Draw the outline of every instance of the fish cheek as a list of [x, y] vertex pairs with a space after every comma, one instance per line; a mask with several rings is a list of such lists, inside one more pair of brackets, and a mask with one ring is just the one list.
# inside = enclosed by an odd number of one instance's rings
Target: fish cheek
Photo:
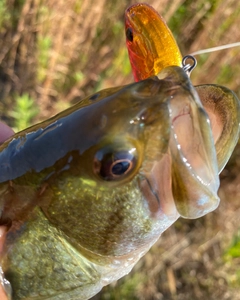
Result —
[[[123, 175], [123, 179], [118, 178], [119, 172], [126, 167], [124, 159], [121, 155], [126, 153], [122, 150], [116, 153], [117, 161], [124, 162], [123, 166], [113, 165], [117, 174], [110, 174], [109, 169], [112, 157], [109, 153], [111, 147], [105, 146], [103, 149], [91, 151], [91, 158], [95, 152], [100, 164], [103, 162], [106, 166], [97, 175], [94, 171], [94, 165], [96, 168], [96, 161], [84, 167], [89, 166], [92, 170], [77, 176], [73, 172], [64, 177], [64, 171], [58, 178], [57, 182], [53, 183], [46, 194], [48, 198], [51, 193], [51, 200], [48, 205], [42, 208], [49, 221], [65, 234], [70, 242], [81, 252], [83, 248], [98, 255], [123, 255], [135, 248], [134, 243], [128, 247], [129, 239], [136, 239], [137, 233], [135, 232], [138, 227], [132, 224], [132, 216], [136, 213], [136, 219], [141, 225], [142, 216], [141, 195], [135, 183], [135, 177], [138, 172], [140, 162], [137, 160], [132, 172]], [[131, 213], [131, 206], [136, 211]]]
[[[142, 214], [143, 212], [141, 196], [133, 180], [128, 184], [117, 187], [111, 187], [109, 185], [91, 185], [91, 182], [82, 182], [75, 178], [70, 181], [63, 183], [69, 188], [68, 193], [59, 193], [59, 187], [55, 188], [57, 192], [53, 196], [51, 204], [48, 208], [47, 215], [49, 220], [53, 224], [65, 234], [70, 242], [81, 252], [83, 248], [97, 255], [123, 255], [134, 250], [137, 244], [144, 240], [148, 234], [144, 230], [146, 221]], [[130, 240], [132, 241], [129, 245]]]
[[14, 230], [26, 221], [29, 216], [34, 208], [38, 203], [37, 191], [33, 188], [31, 188], [25, 183], [19, 183], [10, 181], [2, 185], [1, 192], [1, 199], [4, 204], [2, 210], [0, 223], [3, 224], [12, 225], [10, 230]]

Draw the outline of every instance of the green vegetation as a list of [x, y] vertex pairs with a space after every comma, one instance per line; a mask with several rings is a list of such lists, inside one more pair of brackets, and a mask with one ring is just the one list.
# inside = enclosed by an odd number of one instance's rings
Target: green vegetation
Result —
[[226, 249], [225, 254], [224, 256], [226, 260], [233, 260], [235, 258], [240, 258], [240, 230], [238, 230], [236, 234], [233, 237], [231, 243], [231, 245]]
[[22, 96], [18, 96], [15, 101], [15, 106], [14, 108], [9, 114], [14, 120], [13, 126], [15, 131], [19, 131], [24, 129], [30, 126], [34, 118], [38, 113], [39, 112], [38, 108], [36, 108], [34, 100], [27, 94], [23, 94]]
[[37, 43], [38, 51], [38, 67], [37, 72], [38, 70], [37, 77], [39, 81], [39, 82], [43, 82], [44, 80], [47, 76], [48, 66], [50, 54], [51, 44], [51, 38], [46, 36], [46, 37], [39, 36], [38, 39], [38, 45]]
[[5, 23], [9, 21], [10, 19], [10, 14], [7, 8], [6, 1], [7, 0], [2, 0], [0, 3], [0, 29], [2, 32]]

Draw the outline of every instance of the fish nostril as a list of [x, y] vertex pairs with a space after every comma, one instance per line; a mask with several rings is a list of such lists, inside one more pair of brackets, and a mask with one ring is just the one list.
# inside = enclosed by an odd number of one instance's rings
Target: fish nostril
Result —
[[100, 93], [96, 93], [92, 95], [89, 99], [89, 100], [94, 101], [98, 99], [100, 95]]

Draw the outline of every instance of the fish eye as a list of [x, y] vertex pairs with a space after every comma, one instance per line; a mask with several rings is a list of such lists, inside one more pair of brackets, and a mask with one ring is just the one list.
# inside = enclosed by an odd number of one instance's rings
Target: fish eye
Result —
[[97, 152], [95, 156], [93, 169], [95, 174], [96, 174], [101, 178], [107, 181], [112, 181], [121, 180], [135, 168], [136, 164], [136, 159], [134, 151], [129, 151], [125, 150], [119, 151], [111, 151], [111, 149], [102, 149]]
[[127, 28], [126, 32], [126, 36], [128, 41], [133, 42], [133, 32], [132, 28]]

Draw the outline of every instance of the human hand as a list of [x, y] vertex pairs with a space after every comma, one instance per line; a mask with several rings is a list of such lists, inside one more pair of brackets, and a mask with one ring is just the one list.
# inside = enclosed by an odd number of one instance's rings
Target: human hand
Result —
[[10, 127], [5, 124], [1, 122], [0, 123], [0, 144], [4, 142], [6, 140], [12, 135], [14, 134], [14, 132]]

